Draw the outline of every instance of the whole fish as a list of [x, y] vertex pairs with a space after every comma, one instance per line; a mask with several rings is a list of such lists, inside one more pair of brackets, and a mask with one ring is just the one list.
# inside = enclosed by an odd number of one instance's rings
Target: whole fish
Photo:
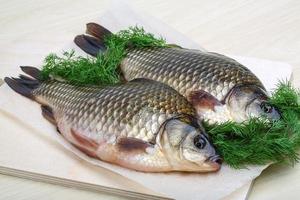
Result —
[[22, 75], [18, 78], [5, 78], [5, 82], [16, 92], [41, 104], [43, 116], [57, 126], [58, 131], [71, 143], [89, 156], [135, 170], [149, 172], [187, 171], [194, 172], [203, 172], [216, 171], [220, 168], [221, 160], [210, 142], [201, 125], [194, 116], [195, 111], [185, 98], [169, 86], [154, 81], [143, 79], [134, 80], [127, 83], [111, 86], [78, 86], [54, 80], [38, 81], [40, 70], [30, 67], [22, 67], [23, 71], [32, 77]]
[[[186, 49], [172, 45], [169, 47], [153, 48], [135, 48], [129, 47], [125, 58], [121, 61], [120, 70], [127, 81], [137, 78], [147, 78], [167, 84], [184, 96], [193, 104], [197, 111], [198, 115], [212, 123], [218, 122], [231, 121], [241, 122], [253, 117], [266, 117], [273, 120], [279, 119], [280, 115], [277, 109], [267, 103], [268, 97], [266, 90], [260, 80], [247, 68], [233, 59], [220, 54], [196, 50]], [[89, 23], [87, 26], [87, 33], [93, 36], [81, 35], [77, 36], [74, 41], [80, 48], [91, 55], [95, 55], [105, 50], [103, 38], [111, 33], [103, 27], [94, 23]]]

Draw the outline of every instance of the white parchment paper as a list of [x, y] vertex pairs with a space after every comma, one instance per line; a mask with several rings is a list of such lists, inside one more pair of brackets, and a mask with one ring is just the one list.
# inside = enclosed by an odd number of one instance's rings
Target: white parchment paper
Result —
[[[40, 122], [45, 120], [41, 117], [39, 108], [35, 102], [30, 101], [16, 94], [6, 86], [0, 88], [0, 95], [2, 95], [0, 102], [0, 109], [8, 113], [34, 128], [47, 137], [56, 139], [67, 149], [87, 161], [94, 164], [110, 170], [139, 183], [146, 187], [167, 197], [178, 199], [218, 199], [225, 198], [233, 192], [258, 176], [266, 166], [251, 166], [247, 169], [236, 170], [229, 168], [225, 163], [219, 172], [206, 174], [184, 173], [143, 173], [130, 170], [89, 158], [69, 144], [55, 132], [54, 128], [50, 126]], [[113, 5], [104, 15], [95, 21], [114, 32], [129, 26], [139, 25], [144, 27], [148, 31], [164, 37], [170, 43], [175, 43], [184, 47], [201, 49], [200, 46], [169, 27], [150, 16], [138, 13], [125, 4], [118, 2]], [[291, 74], [291, 67], [287, 64], [258, 59], [232, 56], [233, 57], [252, 70], [262, 81], [269, 91], [274, 87], [278, 80], [283, 79], [289, 79]], [[72, 44], [72, 38], [68, 41], [64, 50], [74, 47], [79, 54], [86, 55]], [[30, 109], [30, 118], [26, 109]], [[23, 106], [15, 106], [20, 104]], [[65, 162], [63, 160], [58, 162]]]

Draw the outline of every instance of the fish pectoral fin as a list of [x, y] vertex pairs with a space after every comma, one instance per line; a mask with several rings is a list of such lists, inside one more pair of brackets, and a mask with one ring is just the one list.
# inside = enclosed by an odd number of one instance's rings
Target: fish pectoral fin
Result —
[[112, 154], [107, 155], [107, 150], [103, 152], [100, 157], [101, 158], [110, 162], [115, 163], [124, 167], [132, 169], [139, 171], [150, 172], [160, 172], [173, 170], [160, 148], [153, 144], [149, 142], [140, 139], [129, 137], [130, 138], [121, 137], [123, 138], [118, 138], [116, 143], [113, 147]]
[[211, 110], [215, 111], [215, 107], [218, 106], [222, 106], [223, 104], [215, 97], [207, 92], [203, 90], [199, 90], [190, 92], [187, 98], [189, 102], [191, 102], [194, 107], [198, 110], [198, 109], [205, 110]]
[[127, 138], [123, 137], [118, 139], [116, 144], [119, 151], [126, 152], [133, 152], [137, 151], [142, 152], [146, 152], [146, 149], [149, 147], [153, 147], [153, 145], [148, 142], [144, 141], [140, 139], [129, 137]]
[[46, 119], [51, 123], [56, 126], [57, 124], [55, 119], [54, 116], [52, 109], [52, 108], [46, 105], [41, 105], [42, 112], [42, 116]]

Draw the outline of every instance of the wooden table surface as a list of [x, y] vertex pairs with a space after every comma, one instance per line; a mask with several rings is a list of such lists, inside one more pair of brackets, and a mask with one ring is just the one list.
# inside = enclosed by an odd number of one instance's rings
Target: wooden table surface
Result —
[[[290, 63], [293, 67], [293, 82], [295, 86], [300, 87], [300, 2], [296, 0], [264, 0], [258, 1], [242, 0], [220, 1], [188, 0], [175, 2], [170, 0], [161, 1], [157, 0], [148, 1], [144, 0], [132, 0], [131, 3], [138, 9], [143, 10], [170, 25], [195, 41], [208, 50], [226, 54], [256, 57]], [[59, 0], [46, 1], [30, 0], [24, 1], [12, 0], [8, 1], [0, 0], [0, 68], [9, 62], [18, 65], [24, 65], [27, 58], [35, 59], [37, 65], [47, 53], [61, 49], [65, 41], [73, 38], [75, 34], [82, 32], [85, 23], [96, 18], [99, 14], [108, 5], [108, 1], [90, 0], [83, 1], [77, 0]], [[119, 199], [120, 197], [69, 188], [2, 175], [0, 175], [0, 199], [108, 199]], [[296, 164], [294, 167], [279, 164], [273, 165], [263, 172], [261, 176], [257, 178], [249, 197], [250, 200], [267, 199], [299, 199], [300, 193], [300, 164]], [[56, 42], [49, 42], [50, 37], [56, 37]], [[35, 46], [39, 47], [38, 51], [33, 48]], [[31, 49], [26, 48], [30, 43]]]

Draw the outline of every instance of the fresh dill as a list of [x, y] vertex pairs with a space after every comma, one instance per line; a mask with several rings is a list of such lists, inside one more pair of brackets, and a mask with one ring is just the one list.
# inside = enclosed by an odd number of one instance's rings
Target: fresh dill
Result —
[[46, 57], [42, 69], [41, 78], [44, 80], [50, 77], [57, 77], [69, 82], [79, 84], [98, 84], [105, 85], [118, 83], [120, 80], [120, 74], [118, 70], [118, 67], [121, 61], [126, 55], [126, 47], [133, 47], [137, 48], [148, 47], [163, 47], [168, 46], [163, 38], [156, 38], [152, 33], [146, 33], [143, 28], [136, 27], [132, 27], [126, 30], [122, 30], [115, 34], [111, 34], [105, 38], [105, 43], [107, 50], [103, 53], [98, 54], [96, 58], [88, 57], [76, 56], [74, 51], [64, 52], [62, 56], [59, 56], [55, 54], [51, 54]]

